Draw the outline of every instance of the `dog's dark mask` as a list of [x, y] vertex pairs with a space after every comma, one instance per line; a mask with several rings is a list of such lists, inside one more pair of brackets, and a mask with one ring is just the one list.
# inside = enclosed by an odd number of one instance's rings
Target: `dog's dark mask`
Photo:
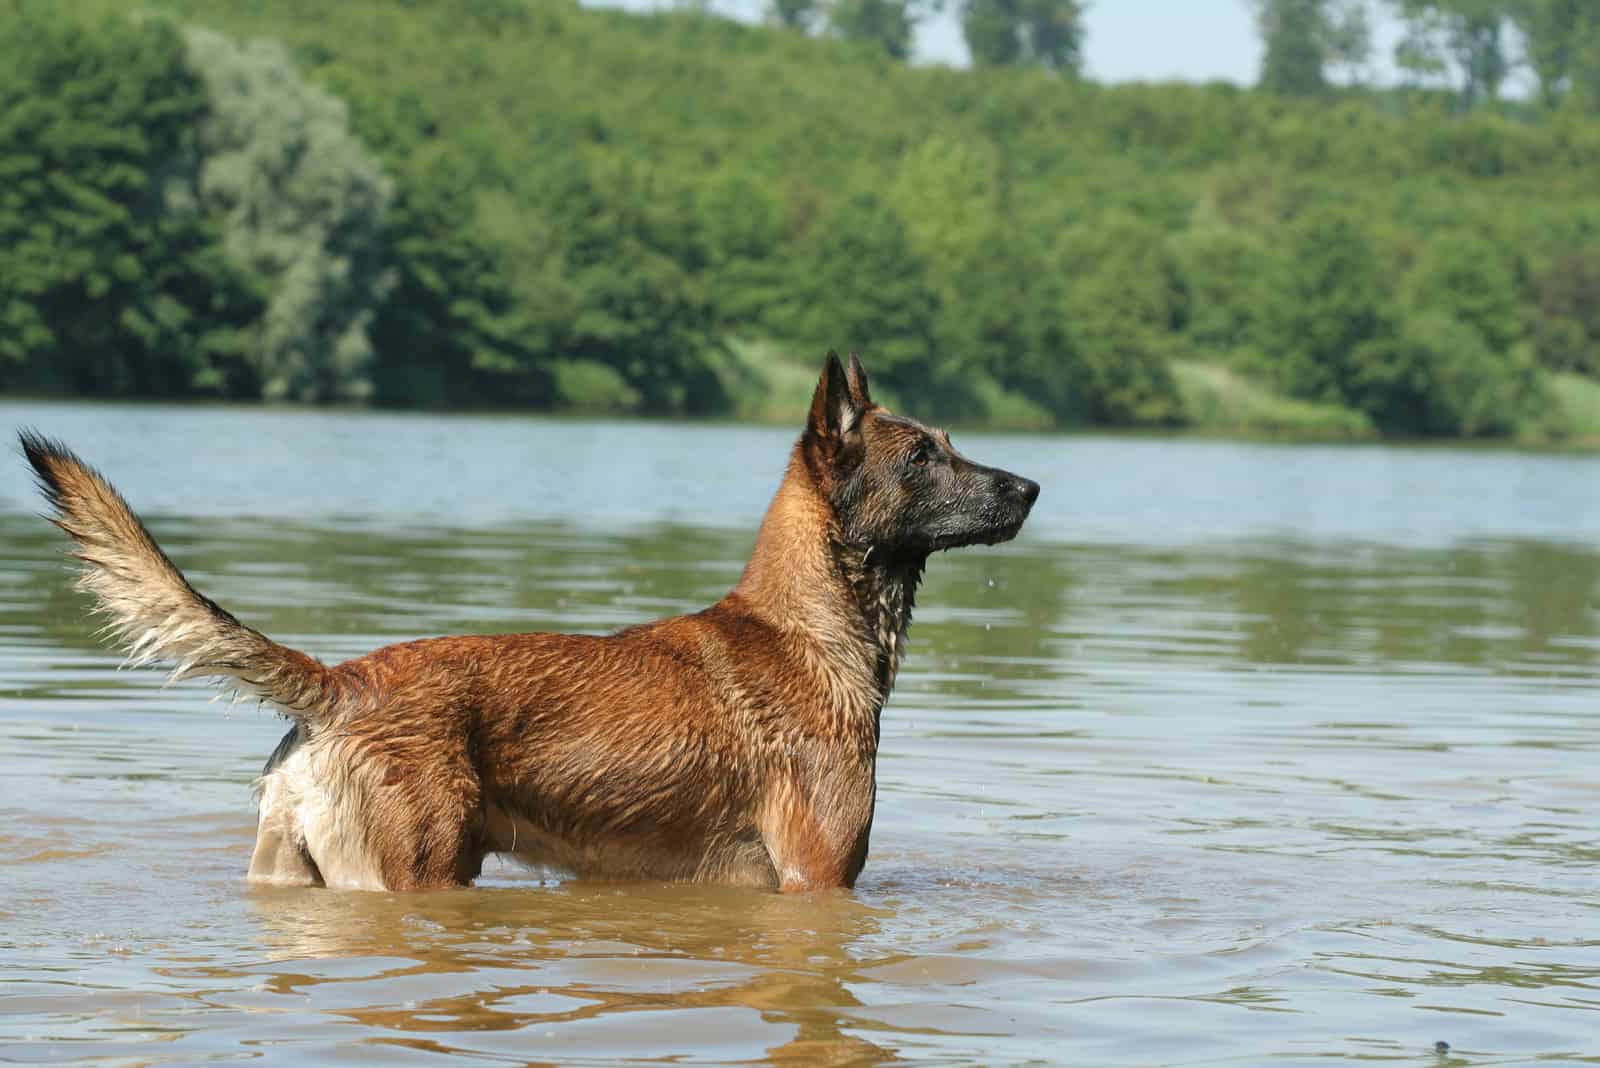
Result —
[[1003, 542], [1016, 536], [1040, 491], [1037, 483], [1009, 472], [972, 463], [954, 449], [946, 432], [889, 412], [871, 400], [867, 379], [858, 359], [852, 353], [848, 371], [830, 351], [814, 395], [803, 443], [807, 463], [826, 494], [843, 541], [889, 558], [919, 558], [939, 550], [974, 544]]

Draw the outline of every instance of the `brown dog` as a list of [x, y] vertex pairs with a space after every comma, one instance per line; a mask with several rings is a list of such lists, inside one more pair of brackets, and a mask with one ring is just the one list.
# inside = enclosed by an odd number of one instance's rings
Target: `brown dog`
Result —
[[333, 667], [272, 642], [193, 589], [110, 485], [65, 448], [25, 431], [22, 448], [84, 565], [81, 579], [135, 662], [176, 661], [175, 677], [210, 676], [273, 704], [295, 720], [259, 780], [260, 816], [250, 878], [273, 883], [398, 890], [468, 885], [491, 851], [590, 877], [715, 881], [792, 890], [852, 885], [865, 861], [874, 807], [879, 714], [895, 678], [924, 561], [932, 551], [1015, 536], [1040, 487], [1007, 472], [975, 465], [954, 451], [946, 434], [874, 405], [858, 360], [845, 369], [830, 352], [809, 415], [742, 578], [731, 593], [703, 612], [633, 627], [606, 637], [546, 633], [438, 638], [393, 645]]

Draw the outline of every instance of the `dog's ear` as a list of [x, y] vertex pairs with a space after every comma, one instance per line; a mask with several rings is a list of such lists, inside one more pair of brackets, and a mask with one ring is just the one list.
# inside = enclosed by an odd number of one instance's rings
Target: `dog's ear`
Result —
[[850, 380], [836, 353], [830, 349], [812, 400], [807, 427], [808, 436], [833, 445], [843, 444], [859, 434], [859, 422], [863, 410], [854, 399]]
[[867, 375], [856, 353], [851, 351], [847, 371], [847, 381], [852, 399], [858, 409], [864, 411], [874, 406], [870, 393]]

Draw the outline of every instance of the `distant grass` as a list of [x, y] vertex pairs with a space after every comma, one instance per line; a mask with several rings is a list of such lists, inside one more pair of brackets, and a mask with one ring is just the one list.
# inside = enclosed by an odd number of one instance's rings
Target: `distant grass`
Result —
[[[1317, 404], [1286, 397], [1244, 379], [1223, 365], [1198, 361], [1174, 361], [1173, 370], [1191, 429], [1202, 433], [1282, 436], [1326, 440], [1376, 437], [1371, 421], [1363, 414], [1335, 405]], [[771, 423], [794, 423], [804, 419], [821, 364], [821, 356], [764, 340], [740, 340], [732, 343], [730, 365], [722, 375], [737, 419]], [[989, 429], [1046, 430], [1057, 425], [1049, 412], [1026, 396], [1004, 389], [985, 375], [973, 383], [973, 396], [982, 411], [972, 422]], [[890, 407], [916, 414], [915, 397], [909, 407], [881, 385], [874, 385], [874, 397]]]
[[[731, 343], [731, 365], [722, 372], [724, 386], [733, 402], [733, 414], [736, 419], [770, 423], [798, 423], [805, 418], [822, 364], [822, 353], [796, 349], [769, 341], [745, 339]], [[977, 375], [971, 383], [972, 398], [979, 410], [970, 420], [958, 420], [991, 429], [1020, 430], [1048, 430], [1056, 424], [1049, 412], [1025, 396], [1005, 389], [986, 375]], [[907, 414], [931, 417], [925, 405], [919, 407], [915, 396], [907, 403], [879, 381], [871, 386], [875, 401]], [[871, 375], [870, 354], [866, 354], [867, 371]]]
[[1234, 371], [1218, 363], [1178, 359], [1171, 366], [1191, 428], [1204, 433], [1262, 435], [1330, 439], [1366, 438], [1375, 436], [1375, 429], [1366, 415], [1337, 405], [1313, 403], [1290, 398], [1239, 377]]
[[741, 420], [769, 423], [800, 423], [807, 411], [822, 363], [821, 356], [807, 363], [784, 347], [770, 341], [740, 339], [730, 342], [731, 366], [723, 371], [722, 380], [732, 402], [734, 417]]
[[1557, 439], [1568, 444], [1600, 445], [1600, 381], [1573, 373], [1552, 373], [1545, 380], [1546, 390], [1551, 402], [1551, 410], [1542, 425], [1530, 429], [1524, 436], [1537, 440]]
[[[1287, 397], [1246, 379], [1223, 364], [1180, 359], [1171, 364], [1191, 432], [1207, 435], [1265, 436], [1309, 440], [1354, 440], [1378, 437], [1367, 415], [1340, 406], [1308, 402]], [[804, 420], [822, 362], [820, 354], [765, 340], [742, 339], [732, 343], [720, 374], [732, 402], [732, 416], [741, 421], [798, 425]], [[1573, 374], [1552, 374], [1546, 380], [1550, 409], [1546, 417], [1517, 435], [1525, 443], [1551, 442], [1600, 446], [1600, 381]], [[1004, 389], [985, 376], [973, 383], [973, 395], [982, 412], [969, 422], [989, 430], [1048, 430], [1056, 427], [1050, 413], [1023, 395]], [[622, 383], [594, 374], [592, 367], [565, 368], [561, 378], [563, 393], [588, 400], [579, 410], [615, 411], [626, 398], [617, 396]], [[873, 389], [876, 399], [899, 411], [927, 416], [912, 397], [909, 405], [879, 383]]]

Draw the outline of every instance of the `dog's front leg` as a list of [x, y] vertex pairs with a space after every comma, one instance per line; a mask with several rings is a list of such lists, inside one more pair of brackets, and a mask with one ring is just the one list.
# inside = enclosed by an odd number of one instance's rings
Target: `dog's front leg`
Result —
[[876, 787], [871, 766], [853, 773], [837, 773], [805, 785], [789, 780], [778, 785], [769, 796], [762, 822], [762, 834], [782, 893], [853, 886], [866, 860]]

